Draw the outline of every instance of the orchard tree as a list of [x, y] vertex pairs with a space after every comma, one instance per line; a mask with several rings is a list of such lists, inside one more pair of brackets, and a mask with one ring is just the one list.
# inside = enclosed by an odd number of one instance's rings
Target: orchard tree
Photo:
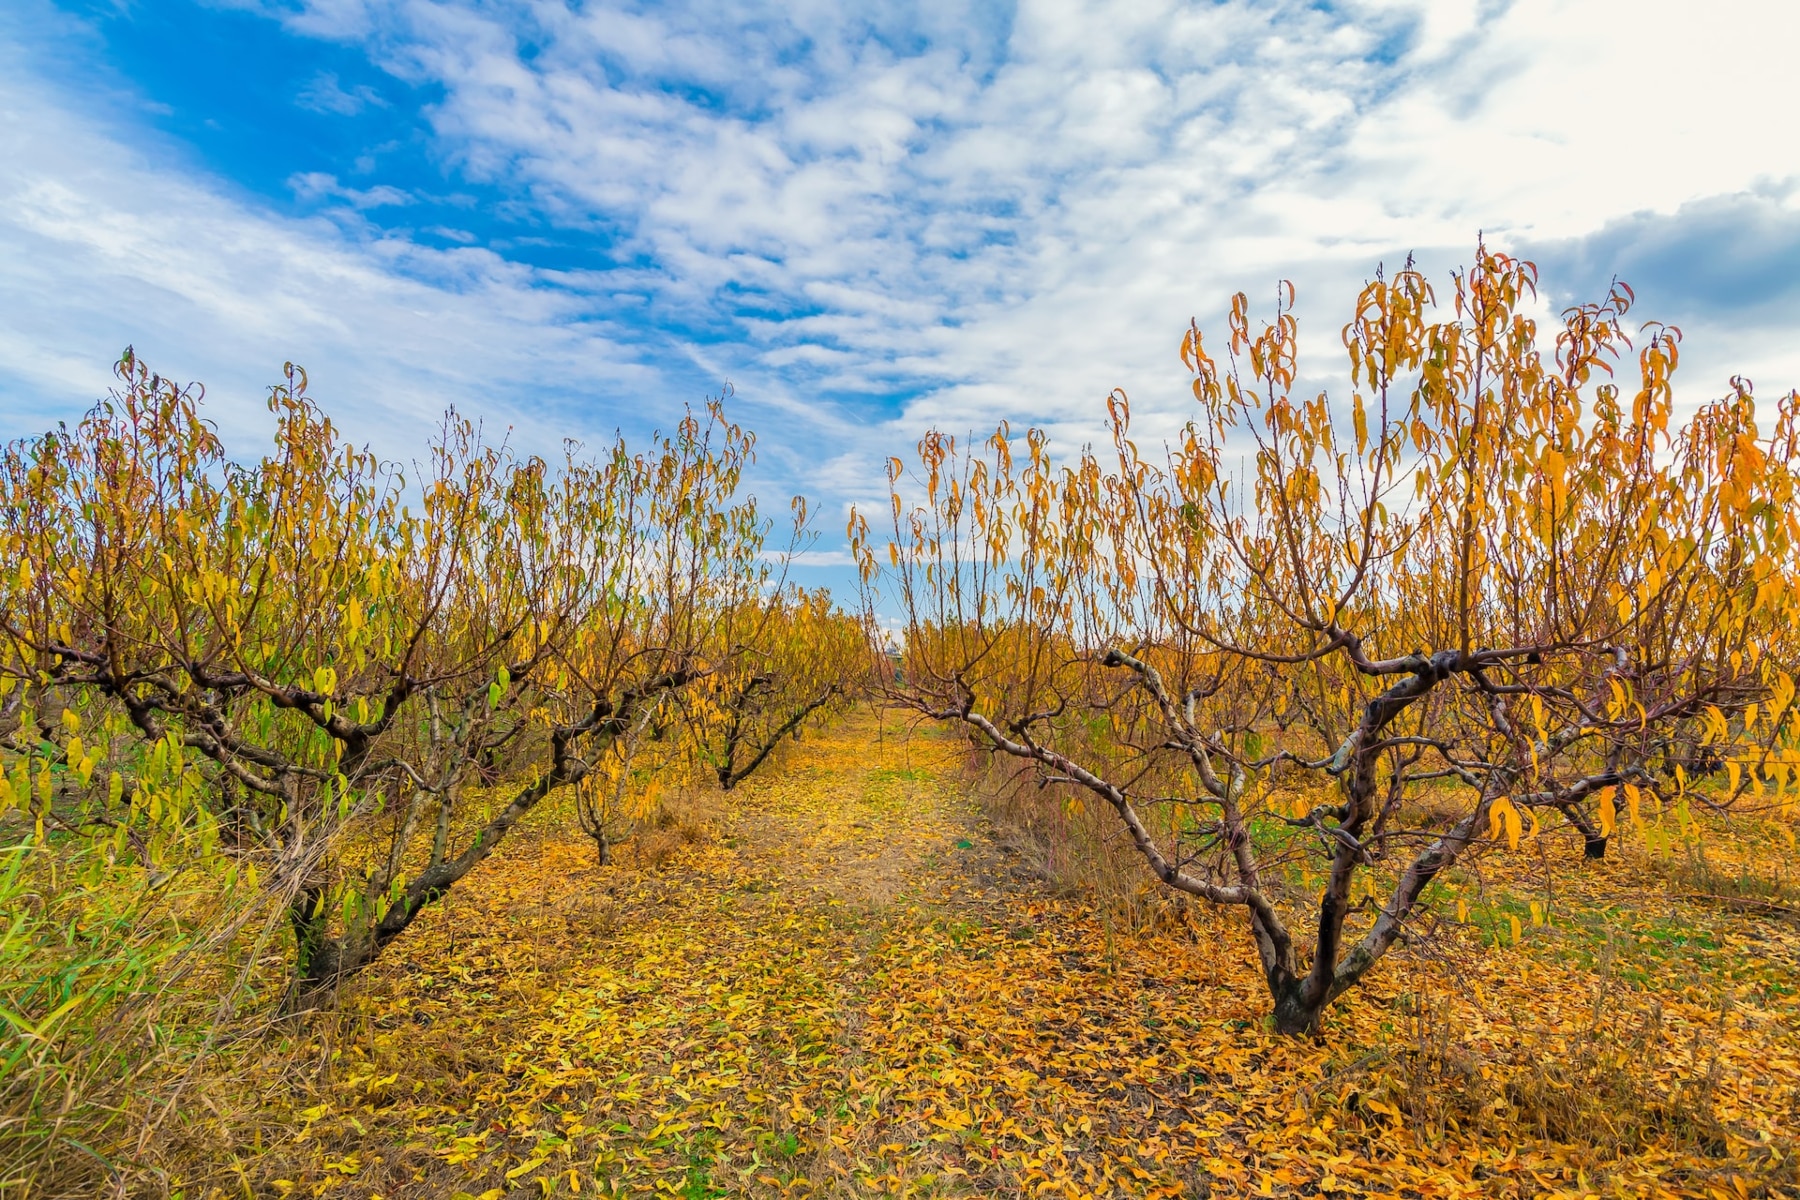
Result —
[[400, 509], [398, 475], [338, 441], [336, 432], [306, 400], [298, 371], [270, 399], [277, 426], [275, 453], [249, 468], [233, 464], [199, 409], [199, 393], [155, 376], [129, 350], [117, 368], [124, 386], [77, 425], [8, 446], [4, 461], [4, 535], [12, 573], [4, 600], [7, 686], [32, 737], [7, 740], [14, 773], [37, 770], [47, 785], [29, 797], [38, 823], [111, 830], [158, 872], [225, 845], [289, 894], [302, 961], [318, 897], [308, 881], [354, 796], [376, 804], [394, 764], [383, 752], [422, 675], [433, 602], [448, 584], [450, 548], [419, 546], [422, 525]]
[[[735, 499], [741, 474], [753, 451], [753, 436], [712, 407], [705, 419], [690, 413], [646, 453], [632, 454], [620, 439], [598, 463], [580, 459], [572, 446], [558, 472], [533, 458], [509, 467], [470, 557], [469, 586], [446, 606], [455, 672], [442, 675], [415, 767], [403, 764], [411, 786], [405, 818], [389, 822], [388, 852], [369, 869], [347, 875], [349, 903], [340, 931], [307, 972], [308, 986], [323, 987], [363, 966], [496, 848], [512, 828], [543, 800], [622, 759], [627, 770], [640, 729], [679, 692], [728, 667], [734, 649], [717, 637], [718, 617], [761, 589], [769, 573], [760, 556], [767, 526], [753, 499]], [[415, 814], [435, 800], [438, 815], [428, 855], [414, 841]], [[458, 801], [468, 783], [498, 783], [481, 795]], [[458, 826], [466, 825], [447, 850], [444, 832]], [[466, 451], [447, 456], [460, 467], [474, 456]]]
[[682, 746], [656, 731], [664, 730], [673, 693], [666, 693], [641, 708], [634, 720], [612, 739], [572, 791], [573, 806], [579, 828], [595, 843], [598, 866], [611, 865], [613, 848], [656, 803], [665, 773], [678, 763]]
[[691, 781], [697, 772], [716, 780], [721, 790], [730, 791], [768, 763], [784, 738], [798, 739], [807, 723], [827, 718], [866, 694], [872, 652], [860, 618], [835, 607], [827, 590], [808, 591], [783, 584], [784, 569], [807, 526], [804, 505], [795, 501], [794, 542], [778, 557], [759, 593], [712, 610], [717, 670], [643, 709], [632, 727], [613, 741], [594, 772], [574, 792], [577, 824], [596, 844], [600, 866], [611, 862], [611, 847], [653, 808], [663, 781], [672, 777]]
[[634, 454], [620, 441], [591, 461], [570, 447], [560, 465], [519, 457], [452, 413], [420, 474], [416, 512], [399, 469], [347, 444], [310, 398], [297, 368], [272, 393], [276, 451], [251, 467], [234, 464], [199, 411], [199, 393], [155, 376], [128, 351], [118, 368], [124, 386], [78, 425], [8, 446], [0, 466], [7, 573], [0, 577], [1, 750], [9, 768], [0, 807], [25, 807], [37, 822], [112, 837], [155, 870], [223, 855], [231, 871], [286, 905], [296, 941], [294, 1003], [307, 1003], [368, 962], [485, 858], [544, 797], [579, 782], [648, 708], [720, 667], [716, 616], [759, 594], [765, 520], [735, 492], [754, 440], [714, 407]]
[[735, 647], [730, 666], [678, 699], [700, 753], [723, 790], [732, 790], [767, 761], [784, 737], [798, 737], [808, 719], [846, 705], [863, 692], [872, 661], [871, 643], [862, 620], [835, 607], [828, 591], [780, 587], [726, 615], [720, 634]]
[[[1451, 281], [1447, 311], [1412, 267], [1366, 285], [1341, 336], [1349, 358], [1348, 395], [1295, 396], [1299, 331], [1285, 284], [1272, 323], [1253, 328], [1244, 295], [1234, 298], [1223, 365], [1191, 325], [1180, 345], [1199, 410], [1165, 450], [1150, 454], [1134, 439], [1125, 395], [1109, 399], [1112, 452], [1055, 464], [1045, 434], [1001, 431], [973, 451], [934, 431], [921, 442], [916, 471], [892, 459], [892, 536], [882, 546], [860, 513], [850, 523], [869, 607], [889, 598], [907, 622], [901, 704], [966, 727], [992, 751], [1019, 759], [1048, 783], [1108, 805], [1154, 874], [1172, 889], [1244, 911], [1281, 1031], [1308, 1032], [1404, 932], [1432, 881], [1484, 842], [1530, 839], [1567, 822], [1595, 855], [1621, 824], [1691, 805], [1766, 802], [1793, 820], [1794, 690], [1797, 406], [1794, 394], [1757, 404], [1746, 381], [1677, 424], [1672, 386], [1679, 332], [1652, 323], [1627, 336], [1628, 288], [1567, 311], [1551, 331], [1534, 322], [1535, 267], [1485, 249]], [[1697, 729], [1730, 785], [1705, 790], [1680, 762], [1664, 773], [1666, 742]]]

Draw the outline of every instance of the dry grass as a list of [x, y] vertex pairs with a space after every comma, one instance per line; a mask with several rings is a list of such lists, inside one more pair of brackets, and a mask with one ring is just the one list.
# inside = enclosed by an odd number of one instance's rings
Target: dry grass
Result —
[[[1329, 1097], [1324, 1107], [1374, 1114], [1403, 1112], [1409, 1129], [1429, 1145], [1455, 1144], [1471, 1136], [1508, 1142], [1523, 1136], [1576, 1148], [1605, 1163], [1653, 1149], [1713, 1160], [1727, 1155], [1726, 1135], [1712, 1104], [1720, 1082], [1719, 1029], [1702, 1027], [1675, 1036], [1667, 1028], [1659, 999], [1630, 991], [1603, 977], [1596, 982], [1593, 1007], [1572, 1028], [1525, 1027], [1511, 1044], [1480, 1045], [1458, 1035], [1455, 1004], [1409, 992], [1395, 1005], [1399, 1021], [1384, 1045], [1310, 1094]], [[1670, 1078], [1663, 1045], [1674, 1036], [1685, 1038], [1684, 1057], [1698, 1069]]]
[[71, 840], [7, 852], [13, 869], [0, 872], [0, 909], [12, 912], [0, 948], [0, 1056], [0, 1196], [63, 1197], [158, 1195], [167, 1190], [169, 1164], [191, 1161], [223, 1127], [254, 1129], [263, 1118], [267, 1084], [293, 1072], [285, 1055], [264, 1058], [261, 1069], [223, 1089], [214, 1084], [218, 1062], [261, 1056], [270, 1043], [267, 1015], [284, 979], [281, 955], [266, 955], [267, 910], [241, 899], [221, 907], [219, 881], [196, 871], [148, 886], [140, 869], [113, 863], [93, 847]]
[[663, 869], [684, 848], [708, 843], [718, 838], [722, 796], [716, 789], [703, 786], [689, 786], [662, 792], [653, 811], [625, 845], [635, 867], [654, 870]]

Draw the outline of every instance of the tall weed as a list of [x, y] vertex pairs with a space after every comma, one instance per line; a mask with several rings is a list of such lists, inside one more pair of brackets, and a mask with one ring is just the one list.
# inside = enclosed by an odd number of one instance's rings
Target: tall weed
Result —
[[104, 843], [54, 836], [44, 842], [28, 837], [0, 847], [0, 989], [0, 1196], [39, 1197], [162, 1194], [170, 1182], [159, 1166], [164, 1146], [149, 1135], [166, 1127], [171, 1142], [187, 1140], [179, 1128], [190, 1114], [178, 1106], [210, 1052], [226, 1048], [240, 1035], [237, 1001], [255, 994], [254, 943], [237, 938], [247, 907], [222, 896], [219, 880], [195, 871], [171, 876], [113, 860]]

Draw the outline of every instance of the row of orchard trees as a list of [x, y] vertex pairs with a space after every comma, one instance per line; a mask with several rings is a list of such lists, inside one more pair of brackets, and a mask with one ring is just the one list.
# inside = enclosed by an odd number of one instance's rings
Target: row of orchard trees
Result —
[[[614, 779], [648, 727], [730, 786], [764, 760], [777, 739], [847, 694], [868, 656], [861, 624], [787, 585], [765, 549], [771, 523], [740, 487], [754, 439], [713, 405], [636, 452], [620, 439], [593, 458], [570, 446], [558, 463], [520, 456], [453, 412], [413, 477], [344, 441], [293, 367], [272, 394], [274, 452], [252, 464], [232, 460], [201, 413], [198, 392], [157, 377], [128, 351], [117, 369], [123, 385], [76, 426], [10, 445], [0, 461], [0, 779], [0, 818], [25, 824], [36, 839], [102, 840], [155, 877], [198, 865], [283, 906], [294, 937], [293, 1003], [305, 1003], [368, 963], [489, 855], [528, 812], [564, 789], [585, 797], [598, 777]], [[804, 533], [804, 505], [794, 504], [794, 537]]]
[[894, 459], [891, 539], [851, 519], [869, 607], [858, 621], [784, 584], [765, 550], [771, 523], [740, 490], [754, 440], [713, 406], [636, 453], [618, 441], [597, 457], [522, 458], [453, 413], [413, 478], [344, 442], [294, 372], [272, 393], [275, 451], [252, 465], [230, 460], [190, 392], [124, 358], [121, 389], [77, 426], [7, 447], [0, 471], [0, 819], [45, 840], [101, 841], [154, 876], [198, 864], [284, 906], [293, 932], [296, 1004], [364, 966], [489, 855], [532, 809], [564, 793], [605, 860], [627, 790], [683, 761], [731, 789], [816, 713], [842, 703], [865, 682], [878, 594], [905, 618], [904, 660], [887, 693], [1113, 812], [1156, 876], [1173, 889], [1243, 910], [1282, 1030], [1305, 1031], [1419, 919], [1436, 879], [1478, 846], [1569, 826], [1597, 858], [1620, 823], [1706, 806], [1743, 808], [1794, 827], [1800, 399], [1757, 403], [1747, 383], [1678, 422], [1672, 386], [1679, 335], [1654, 324], [1628, 336], [1626, 288], [1538, 329], [1533, 267], [1485, 250], [1454, 280], [1447, 310], [1411, 268], [1366, 287], [1347, 325], [1349, 399], [1296, 396], [1298, 331], [1287, 292], [1272, 323], [1255, 328], [1239, 295], [1222, 366], [1191, 327], [1181, 345], [1199, 411], [1161, 452], [1140, 449], [1123, 394], [1111, 401], [1112, 449], [1057, 465], [1039, 432], [970, 447], [930, 434], [914, 473]]
[[[1254, 328], [1242, 293], [1231, 308], [1227, 362], [1215, 361], [1192, 326], [1181, 343], [1199, 410], [1162, 450], [1139, 446], [1123, 393], [1110, 400], [1112, 450], [1056, 463], [1039, 431], [964, 448], [938, 432], [922, 441], [916, 468], [892, 460], [892, 536], [871, 535], [865, 515], [850, 522], [867, 587], [901, 608], [907, 624], [901, 700], [931, 717], [965, 723], [977, 741], [1065, 790], [1109, 805], [1154, 874], [1171, 888], [1244, 911], [1280, 1030], [1304, 1032], [1418, 920], [1430, 884], [1473, 848], [1566, 825], [1597, 858], [1617, 825], [1663, 810], [1736, 806], [1794, 828], [1796, 775], [1800, 402], [1794, 394], [1758, 405], [1747, 382], [1678, 423], [1672, 390], [1679, 331], [1651, 325], [1628, 337], [1629, 289], [1572, 309], [1549, 331], [1531, 319], [1536, 269], [1486, 249], [1454, 280], [1447, 311], [1412, 269], [1368, 284], [1342, 333], [1351, 372], [1347, 396], [1296, 395], [1297, 327], [1287, 289], [1273, 323]], [[1637, 351], [1629, 383], [1613, 375]]]

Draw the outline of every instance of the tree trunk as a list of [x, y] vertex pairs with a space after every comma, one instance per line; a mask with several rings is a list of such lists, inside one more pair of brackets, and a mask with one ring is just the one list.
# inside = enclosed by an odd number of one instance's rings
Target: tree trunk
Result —
[[316, 886], [302, 887], [289, 903], [289, 918], [296, 942], [296, 974], [304, 974], [323, 944], [326, 918], [322, 910], [323, 889]]
[[283, 1015], [292, 1016], [315, 1010], [328, 1008], [334, 1003], [336, 992], [341, 983], [373, 962], [378, 950], [373, 938], [365, 937], [353, 943], [341, 938], [320, 936], [303, 969], [297, 971], [282, 1009]]
[[1563, 813], [1582, 836], [1584, 843], [1584, 857], [1589, 860], [1602, 860], [1605, 856], [1608, 838], [1581, 810], [1578, 805], [1569, 805], [1562, 809]]
[[329, 918], [323, 907], [325, 891], [321, 886], [309, 886], [301, 889], [289, 903], [289, 918], [296, 942], [295, 969], [280, 1011], [283, 1016], [293, 1016], [319, 1006], [319, 1001], [342, 974], [342, 949], [338, 939], [328, 938], [326, 932]]
[[1285, 1035], [1294, 1036], [1307, 1035], [1315, 1032], [1325, 1004], [1308, 1004], [1304, 998], [1304, 978], [1294, 980], [1276, 996], [1272, 1014], [1275, 1031]]

